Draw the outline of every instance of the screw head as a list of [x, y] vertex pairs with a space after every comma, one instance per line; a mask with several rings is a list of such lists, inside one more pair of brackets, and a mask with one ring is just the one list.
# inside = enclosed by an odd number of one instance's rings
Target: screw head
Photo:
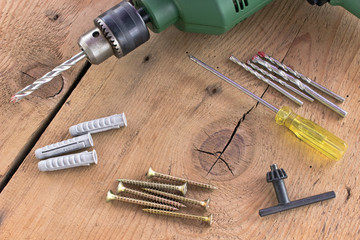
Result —
[[155, 176], [156, 172], [150, 167], [146, 175], [147, 178], [149, 179]]
[[213, 214], [211, 214], [206, 218], [208, 219], [204, 222], [207, 222], [209, 225], [210, 227], [212, 224], [213, 218]]
[[118, 193], [123, 192], [125, 191], [125, 187], [122, 182], [119, 182], [117, 189], [117, 191]]
[[113, 193], [110, 189], [107, 193], [106, 200], [106, 202], [109, 202], [115, 199], [116, 195], [115, 197], [115, 193], [114, 195]]
[[204, 201], [205, 204], [202, 206], [206, 209], [204, 210], [208, 210], [210, 202], [210, 198]]
[[187, 183], [182, 184], [184, 185], [179, 186], [179, 191], [185, 196], [187, 192]]

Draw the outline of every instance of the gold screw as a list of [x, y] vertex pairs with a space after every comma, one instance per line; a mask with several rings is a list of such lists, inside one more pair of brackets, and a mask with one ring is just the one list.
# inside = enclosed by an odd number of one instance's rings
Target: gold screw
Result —
[[196, 186], [208, 189], [211, 189], [214, 190], [218, 188], [214, 186], [209, 184], [198, 182], [181, 178], [172, 176], [154, 171], [151, 167], [150, 167], [147, 174], [146, 175], [148, 179], [155, 177], [178, 182], [187, 183], [190, 185]]
[[187, 190], [187, 183], [183, 183], [185, 184], [179, 186], [177, 185], [173, 185], [160, 183], [141, 181], [125, 179], [119, 179], [116, 181], [122, 182], [126, 184], [130, 184], [143, 187], [150, 188], [154, 188], [156, 189], [168, 191], [168, 190], [173, 191], [178, 191], [182, 193], [185, 197]]
[[173, 194], [156, 190], [147, 188], [143, 188], [143, 190], [159, 195], [171, 198], [185, 203], [188, 203], [201, 206], [206, 210], [208, 210], [210, 201], [210, 198], [206, 200], [202, 201], [197, 200], [180, 196]]
[[187, 214], [174, 212], [166, 211], [162, 210], [148, 209], [144, 209], [142, 210], [148, 213], [162, 215], [175, 217], [180, 218], [188, 219], [197, 220], [205, 222], [211, 226], [213, 217], [212, 213], [208, 216], [200, 216]]
[[125, 192], [137, 196], [153, 200], [154, 201], [169, 205], [171, 205], [177, 208], [185, 207], [187, 206], [178, 202], [161, 197], [135, 190], [128, 188], [125, 187], [122, 182], [119, 182], [117, 190], [118, 193], [123, 192]]
[[117, 200], [123, 202], [131, 203], [133, 204], [145, 206], [155, 208], [163, 209], [171, 211], [177, 211], [178, 209], [174, 207], [166, 205], [156, 203], [152, 202], [135, 199], [131, 198], [123, 197], [113, 194], [111, 190], [109, 190], [106, 197], [106, 201], [109, 202], [113, 200]]

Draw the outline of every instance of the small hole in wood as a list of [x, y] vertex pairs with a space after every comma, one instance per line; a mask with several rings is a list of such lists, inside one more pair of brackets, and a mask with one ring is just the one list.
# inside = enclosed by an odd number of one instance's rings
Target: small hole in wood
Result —
[[144, 57], [143, 62], [144, 63], [149, 61], [150, 60], [150, 56], [148, 55]]

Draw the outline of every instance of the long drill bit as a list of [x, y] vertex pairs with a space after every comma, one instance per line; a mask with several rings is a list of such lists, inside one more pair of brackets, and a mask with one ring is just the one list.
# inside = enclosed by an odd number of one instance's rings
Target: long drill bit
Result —
[[12, 102], [17, 102], [19, 101], [26, 96], [30, 95], [32, 92], [39, 88], [44, 84], [51, 81], [54, 78], [63, 72], [67, 70], [86, 57], [85, 53], [82, 51], [60, 65], [56, 67], [51, 71], [46, 74], [34, 82], [15, 94], [11, 99]]
[[283, 69], [283, 70], [292, 74], [298, 78], [301, 79], [305, 81], [314, 87], [327, 94], [332, 97], [341, 102], [344, 102], [345, 99], [342, 97], [323, 86], [317, 83], [300, 73], [284, 64], [270, 56], [263, 52], [258, 52], [258, 55], [274, 64]]
[[258, 78], [284, 95], [297, 104], [301, 106], [303, 105], [303, 102], [276, 84], [270, 80], [266, 78], [261, 74], [249, 66], [247, 64], [243, 63], [233, 56], [230, 56], [230, 60], [237, 64]]
[[268, 77], [272, 80], [279, 83], [280, 84], [285, 87], [289, 89], [302, 97], [312, 102], [315, 100], [306, 94], [300, 91], [283, 81], [273, 75], [265, 70], [252, 63], [250, 62], [252, 61], [247, 61], [247, 64], [253, 68], [254, 69], [260, 72], [264, 75]]
[[211, 72], [215, 75], [222, 79], [226, 82], [238, 89], [250, 97], [259, 102], [271, 110], [275, 113], [278, 113], [279, 111], [280, 110], [268, 102], [261, 98], [256, 95], [237, 83], [233, 81], [229, 78], [219, 72], [200, 60], [195, 57], [191, 55], [188, 55], [190, 59], [207, 70]]
[[303, 83], [299, 80], [293, 77], [284, 71], [283, 71], [279, 69], [275, 66], [262, 59], [258, 56], [257, 55], [252, 58], [253, 62], [261, 65], [266, 68], [271, 72], [273, 72], [280, 76], [284, 79], [291, 82], [297, 86], [300, 89], [304, 91], [317, 100], [337, 113], [344, 118], [347, 114], [347, 112], [333, 103], [316, 92], [310, 88], [310, 87]]

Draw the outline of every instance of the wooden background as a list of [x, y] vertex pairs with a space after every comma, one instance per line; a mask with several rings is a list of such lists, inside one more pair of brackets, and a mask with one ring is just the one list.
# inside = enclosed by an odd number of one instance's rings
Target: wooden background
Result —
[[[92, 20], [119, 1], [104, 1], [36, 0], [32, 1], [6, 0], [0, 2], [0, 66], [1, 96], [0, 178], [2, 190], [0, 197], [0, 239], [194, 239], [355, 239], [360, 237], [359, 188], [360, 88], [359, 80], [360, 74], [360, 21], [343, 9], [329, 6], [313, 7], [303, 0], [275, 1], [225, 34], [218, 36], [183, 33], [172, 27], [159, 34], [151, 34], [151, 40], [121, 60], [112, 58], [98, 66], [89, 66], [84, 61], [17, 104], [8, 103], [14, 93], [79, 51], [77, 44], [78, 37], [93, 27]], [[105, 196], [109, 189], [116, 190], [117, 178], [145, 179], [144, 175], [150, 166], [155, 170], [216, 185], [219, 189], [213, 192], [190, 189], [188, 196], [200, 199], [212, 198], [209, 211], [215, 215], [212, 228], [195, 222], [150, 215], [142, 212], [140, 207], [117, 202], [105, 203]], [[299, 108], [227, 59], [232, 54], [244, 61], [260, 50], [264, 51], [345, 97], [346, 101], [341, 106], [350, 113], [345, 119], [318, 103], [309, 103]], [[94, 143], [99, 159], [98, 165], [47, 173], [38, 171], [34, 152], [37, 148], [69, 138], [68, 128], [75, 123], [123, 112], [127, 115], [128, 127], [93, 135]], [[186, 53], [194, 55], [276, 106], [290, 105], [300, 114], [316, 122], [347, 142], [350, 147], [341, 162], [333, 162], [293, 136], [286, 128], [275, 125], [274, 114], [248, 97], [189, 60]], [[272, 185], [265, 182], [265, 174], [273, 162], [285, 169], [290, 177], [286, 181], [289, 197], [293, 200], [333, 190], [338, 194], [335, 199], [263, 218], [259, 217], [257, 210], [277, 204]], [[187, 210], [202, 215], [207, 213], [193, 207]], [[214, 164], [220, 153], [223, 159]]]

